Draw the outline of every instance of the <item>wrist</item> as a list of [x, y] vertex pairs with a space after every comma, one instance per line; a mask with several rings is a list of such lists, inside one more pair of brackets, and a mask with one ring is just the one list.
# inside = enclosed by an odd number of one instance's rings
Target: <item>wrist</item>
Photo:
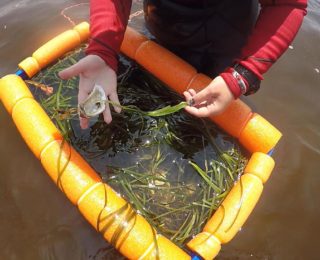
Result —
[[232, 68], [229, 68], [222, 73], [219, 75], [223, 78], [227, 85], [229, 89], [232, 93], [235, 99], [239, 98], [242, 94], [245, 94], [248, 89], [248, 82], [236, 71]]
[[116, 55], [112, 52], [107, 49], [92, 48], [95, 46], [89, 46], [86, 50], [85, 52], [87, 56], [90, 55], [95, 55], [99, 57], [103, 60], [106, 65], [116, 72], [117, 72], [118, 68], [118, 56]]
[[247, 96], [255, 93], [259, 90], [261, 81], [260, 80], [254, 73], [242, 65], [238, 63], [233, 66], [234, 74], [238, 74], [247, 84], [247, 89], [243, 94]]
[[253, 94], [259, 90], [260, 86], [260, 79], [253, 73], [249, 70], [243, 66], [239, 64], [236, 64], [235, 66], [227, 68], [220, 76], [224, 79], [235, 99], [242, 95], [249, 95]]

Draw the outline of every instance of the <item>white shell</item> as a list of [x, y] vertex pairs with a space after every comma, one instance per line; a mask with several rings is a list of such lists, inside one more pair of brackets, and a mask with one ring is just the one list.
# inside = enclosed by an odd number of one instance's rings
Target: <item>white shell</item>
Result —
[[105, 110], [105, 104], [107, 100], [105, 93], [101, 85], [95, 84], [95, 85], [92, 91], [89, 95], [83, 102], [78, 104], [78, 108], [80, 116], [88, 118], [96, 116], [101, 113]]

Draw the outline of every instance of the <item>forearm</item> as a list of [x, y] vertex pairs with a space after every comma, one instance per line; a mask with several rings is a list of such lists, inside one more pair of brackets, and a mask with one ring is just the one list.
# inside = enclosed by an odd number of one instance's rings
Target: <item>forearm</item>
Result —
[[86, 54], [94, 54], [100, 56], [113, 70], [117, 71], [118, 63], [118, 55], [120, 51], [120, 46], [122, 42], [127, 24], [130, 13], [132, 0], [119, 0], [115, 1], [109, 0], [90, 0], [90, 38], [89, 45], [86, 51]]
[[[288, 1], [262, 1], [262, 7], [261, 12], [255, 27], [251, 35], [248, 40], [248, 43], [242, 51], [242, 58], [239, 63], [254, 73], [259, 79], [263, 78], [263, 74], [272, 66], [287, 49], [296, 35], [302, 23], [303, 18], [306, 13], [307, 1], [286, 0]], [[265, 2], [273, 2], [273, 4], [269, 4]]]
[[[306, 13], [307, 0], [287, 0], [279, 1], [260, 1], [261, 5], [261, 11], [254, 29], [248, 40], [247, 45], [243, 48], [241, 57], [237, 62], [247, 69], [259, 80], [263, 80], [263, 75], [279, 58], [286, 50], [296, 35], [302, 23], [303, 18]], [[239, 97], [242, 93], [237, 80], [232, 75], [232, 69], [228, 69], [228, 71], [222, 74], [223, 77], [234, 94], [235, 97]], [[248, 89], [250, 89], [249, 83], [246, 80], [246, 78], [242, 78]]]

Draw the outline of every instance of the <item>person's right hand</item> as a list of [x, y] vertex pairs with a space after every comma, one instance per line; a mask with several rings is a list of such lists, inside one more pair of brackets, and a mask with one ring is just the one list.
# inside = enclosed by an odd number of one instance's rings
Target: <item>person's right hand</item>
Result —
[[187, 101], [190, 105], [186, 106], [185, 110], [191, 114], [198, 117], [207, 117], [213, 115], [217, 115], [223, 112], [231, 103], [234, 99], [234, 97], [228, 86], [224, 80], [221, 76], [217, 76], [209, 85], [197, 93], [194, 89], [189, 89], [183, 93]]
[[[64, 70], [59, 72], [59, 76], [63, 79], [68, 79], [75, 76], [80, 76], [78, 98], [78, 103], [83, 102], [88, 96], [93, 89], [94, 85], [97, 84], [103, 87], [107, 98], [111, 101], [119, 104], [119, 101], [117, 93], [117, 76], [114, 70], [109, 67], [104, 61], [103, 59], [96, 55], [88, 55], [79, 61], [79, 62]], [[111, 123], [112, 119], [110, 108], [108, 103], [106, 103], [106, 108], [103, 113], [105, 123]], [[88, 128], [89, 123], [89, 119], [87, 118], [80, 117], [80, 125], [82, 129]], [[114, 106], [114, 110], [119, 113], [121, 110], [120, 106]]]

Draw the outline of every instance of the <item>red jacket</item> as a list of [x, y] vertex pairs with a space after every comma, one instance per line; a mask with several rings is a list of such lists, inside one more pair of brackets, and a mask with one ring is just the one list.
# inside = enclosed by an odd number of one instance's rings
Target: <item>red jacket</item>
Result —
[[[260, 79], [264, 79], [262, 76], [271, 66], [285, 51], [293, 40], [301, 25], [305, 14], [306, 16], [307, 0], [260, 0], [261, 8], [260, 14], [254, 29], [246, 45], [242, 51], [242, 55], [238, 61], [243, 66], [252, 72]], [[107, 0], [91, 0], [90, 5], [90, 24], [91, 38], [88, 49], [86, 51], [87, 54], [95, 54], [99, 56], [113, 69], [117, 71], [118, 62], [117, 57], [127, 24], [130, 13], [132, 0], [119, 0], [115, 1]], [[228, 70], [226, 73], [221, 73], [224, 79], [236, 98], [242, 94], [237, 81]]]

